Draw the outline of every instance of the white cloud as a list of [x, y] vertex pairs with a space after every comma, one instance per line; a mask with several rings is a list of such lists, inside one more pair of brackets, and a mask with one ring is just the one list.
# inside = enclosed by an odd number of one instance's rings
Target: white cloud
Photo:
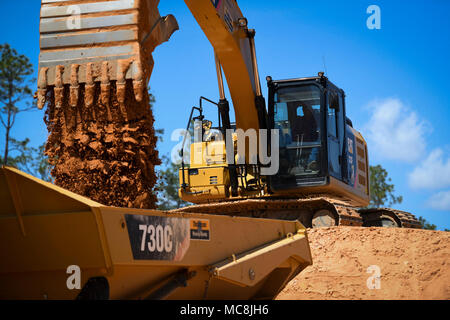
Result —
[[384, 100], [375, 100], [368, 104], [372, 114], [369, 121], [365, 126], [365, 133], [369, 142], [369, 153], [378, 158], [403, 161], [406, 162], [413, 162], [419, 159], [424, 153], [426, 146], [425, 134], [431, 129], [425, 120], [420, 120], [416, 112], [412, 111], [403, 104], [401, 100], [393, 98], [389, 98]]
[[443, 150], [438, 148], [432, 151], [425, 160], [416, 167], [409, 175], [409, 185], [414, 189], [434, 189], [445, 188], [450, 186], [450, 157], [447, 156], [444, 160], [444, 154]]
[[450, 191], [444, 191], [438, 193], [434, 195], [429, 199], [428, 204], [432, 209], [444, 211], [449, 211], [450, 209]]

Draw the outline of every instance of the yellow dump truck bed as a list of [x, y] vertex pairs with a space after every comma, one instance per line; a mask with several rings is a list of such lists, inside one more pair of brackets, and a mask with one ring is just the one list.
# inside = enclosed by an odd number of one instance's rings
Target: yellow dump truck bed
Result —
[[[196, 214], [175, 214], [158, 211], [107, 207], [35, 178], [12, 168], [2, 168], [0, 174], [0, 295], [0, 299], [66, 299], [89, 298], [132, 299], [265, 299], [274, 298], [288, 282], [312, 262], [305, 228], [298, 222]], [[80, 288], [72, 288], [76, 283], [77, 267], [80, 272]]]

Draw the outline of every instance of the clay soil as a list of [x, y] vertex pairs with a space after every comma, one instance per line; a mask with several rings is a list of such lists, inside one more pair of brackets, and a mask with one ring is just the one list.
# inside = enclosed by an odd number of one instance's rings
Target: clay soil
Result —
[[156, 177], [154, 167], [160, 163], [156, 146], [155, 132], [153, 126], [154, 120], [147, 93], [142, 102], [137, 102], [133, 93], [132, 84], [128, 82], [125, 102], [122, 106], [118, 104], [115, 84], [111, 83], [110, 102], [107, 106], [101, 103], [100, 90], [99, 86], [95, 88], [94, 104], [89, 107], [84, 104], [84, 90], [81, 86], [79, 104], [75, 107], [71, 107], [69, 101], [69, 86], [64, 87], [64, 99], [61, 107], [56, 109], [53, 90], [49, 92], [47, 112], [45, 118], [49, 133], [46, 149], [46, 153], [54, 167], [52, 174], [55, 184], [66, 189], [108, 206], [127, 207], [151, 209], [155, 207], [156, 199], [152, 192], [156, 181]]
[[[371, 228], [339, 227], [309, 230], [309, 238], [314, 264], [306, 269], [290, 282], [277, 299], [282, 300], [333, 300], [348, 299], [353, 300], [366, 299], [370, 300], [387, 299], [450, 299], [450, 232], [407, 229]], [[380, 289], [368, 289], [367, 280], [374, 274], [366, 272], [368, 268], [373, 265], [380, 267]]]

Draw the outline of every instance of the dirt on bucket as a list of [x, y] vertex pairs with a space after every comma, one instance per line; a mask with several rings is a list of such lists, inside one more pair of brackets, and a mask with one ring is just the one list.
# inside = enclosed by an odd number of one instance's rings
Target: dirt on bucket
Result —
[[46, 153], [53, 168], [52, 173], [55, 184], [68, 190], [108, 206], [149, 209], [156, 208], [156, 197], [153, 192], [156, 181], [155, 166], [159, 165], [160, 161], [156, 145], [157, 140], [153, 126], [154, 120], [148, 93], [144, 95], [143, 102], [136, 102], [132, 84], [130, 80], [126, 86], [126, 95], [124, 103], [119, 103], [115, 82], [111, 83], [109, 98], [109, 103], [104, 104], [105, 100], [101, 93], [100, 85], [96, 85], [92, 103], [85, 103], [84, 85], [80, 87], [79, 101], [77, 107], [72, 107], [70, 101], [70, 86], [64, 86], [63, 100], [58, 108], [55, 104], [54, 91], [50, 90], [47, 97], [48, 105], [45, 118], [49, 133], [46, 148]]

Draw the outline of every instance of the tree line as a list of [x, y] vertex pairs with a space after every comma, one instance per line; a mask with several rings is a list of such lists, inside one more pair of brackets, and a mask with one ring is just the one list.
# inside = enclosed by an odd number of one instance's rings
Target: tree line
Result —
[[31, 87], [36, 87], [36, 80], [32, 77], [34, 70], [29, 58], [20, 54], [8, 44], [2, 44], [0, 48], [0, 122], [5, 132], [3, 138], [4, 146], [2, 156], [0, 159], [0, 165], [15, 167], [23, 171], [36, 176], [46, 181], [51, 181], [50, 170], [50, 166], [47, 159], [44, 154], [45, 143], [37, 148], [30, 146], [30, 138], [20, 140], [12, 136], [12, 130], [19, 115], [23, 113], [36, 111], [36, 104]]

